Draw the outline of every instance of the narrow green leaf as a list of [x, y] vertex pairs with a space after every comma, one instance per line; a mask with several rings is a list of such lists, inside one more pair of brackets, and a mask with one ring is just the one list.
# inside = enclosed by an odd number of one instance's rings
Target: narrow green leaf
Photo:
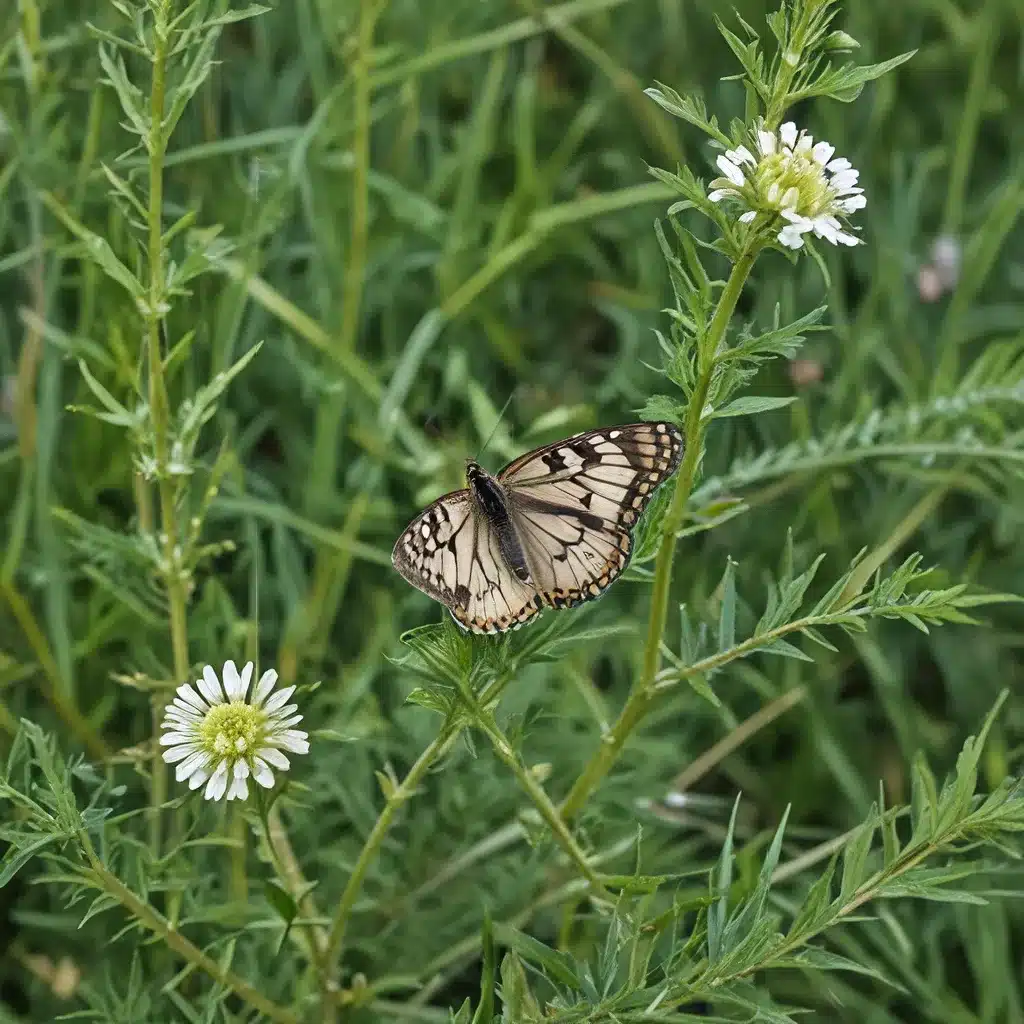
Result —
[[554, 980], [569, 987], [578, 992], [581, 986], [574, 970], [574, 962], [568, 954], [556, 951], [530, 936], [511, 926], [499, 923], [494, 926], [494, 934], [496, 941], [512, 950], [525, 960], [540, 967]]
[[775, 410], [789, 405], [798, 400], [798, 396], [742, 396], [713, 411], [710, 418], [717, 419], [749, 415]]
[[813, 970], [836, 971], [846, 971], [871, 977], [901, 991], [906, 991], [901, 985], [885, 975], [874, 966], [853, 960], [817, 946], [809, 946], [796, 956], [786, 960], [779, 966], [802, 966]]
[[714, 904], [708, 910], [707, 921], [708, 962], [715, 963], [723, 953], [725, 933], [728, 911], [728, 896], [732, 883], [734, 834], [740, 797], [738, 793], [732, 809], [726, 837], [722, 847], [716, 868], [710, 876], [712, 891], [716, 890], [720, 894]]
[[721, 603], [718, 630], [718, 652], [724, 652], [735, 646], [735, 631], [736, 597], [735, 574], [736, 564], [731, 558], [727, 558], [727, 565], [719, 589], [721, 593]]
[[12, 836], [5, 837], [11, 845], [0, 863], [0, 888], [4, 887], [24, 865], [50, 844], [63, 838], [60, 832], [53, 832], [29, 838], [28, 834], [16, 834]]
[[493, 927], [489, 911], [485, 910], [482, 928], [482, 939], [481, 943], [483, 960], [481, 978], [481, 997], [476, 1011], [472, 1019], [473, 1024], [492, 1024], [494, 1013], [494, 995], [496, 968], [496, 957]]
[[877, 822], [877, 807], [873, 805], [868, 819], [858, 829], [843, 851], [843, 869], [840, 886], [840, 900], [845, 902], [851, 898], [867, 876], [867, 860], [870, 853]]

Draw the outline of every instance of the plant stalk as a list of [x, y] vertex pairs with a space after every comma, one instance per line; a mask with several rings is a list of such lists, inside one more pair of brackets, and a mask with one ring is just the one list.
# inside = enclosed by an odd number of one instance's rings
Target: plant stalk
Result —
[[[168, 474], [170, 427], [170, 408], [165, 378], [160, 338], [166, 300], [164, 281], [164, 251], [162, 223], [163, 171], [166, 143], [164, 128], [169, 5], [165, 0], [154, 12], [155, 22], [150, 103], [150, 120], [147, 147], [149, 159], [148, 246], [149, 283], [147, 317], [148, 397], [152, 428], [160, 513], [160, 541], [163, 551], [163, 571], [169, 606], [169, 621], [174, 677], [177, 683], [185, 682], [189, 672], [189, 662], [186, 611], [187, 599], [181, 565], [175, 482]], [[167, 797], [167, 769], [160, 746], [155, 746], [151, 768], [150, 809], [150, 844], [155, 857], [160, 855], [162, 844], [161, 808]]]
[[650, 618], [642, 670], [616, 722], [602, 738], [599, 747], [577, 779], [561, 807], [562, 816], [569, 821], [578, 813], [616, 759], [627, 739], [645, 716], [655, 695], [655, 681], [660, 663], [661, 646], [666, 625], [672, 575], [677, 539], [702, 456], [706, 422], [704, 413], [720, 349], [736, 305], [757, 254], [753, 251], [742, 255], [731, 271], [705, 336], [698, 341], [697, 381], [688, 406], [684, 425], [685, 449], [670, 507], [666, 515], [656, 562]]
[[271, 1020], [283, 1024], [298, 1024], [298, 1018], [288, 1010], [265, 997], [254, 987], [227, 969], [223, 968], [174, 928], [166, 918], [129, 888], [101, 862], [86, 832], [81, 832], [79, 837], [93, 873], [99, 885], [112, 896], [138, 921], [159, 937], [186, 961], [204, 972]]

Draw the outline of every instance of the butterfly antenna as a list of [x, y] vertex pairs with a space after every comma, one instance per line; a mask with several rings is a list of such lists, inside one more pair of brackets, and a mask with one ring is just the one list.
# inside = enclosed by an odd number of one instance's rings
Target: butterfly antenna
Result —
[[494, 426], [479, 450], [474, 461], [479, 461], [483, 453], [487, 448], [494, 436], [515, 394], [513, 389], [497, 417]]

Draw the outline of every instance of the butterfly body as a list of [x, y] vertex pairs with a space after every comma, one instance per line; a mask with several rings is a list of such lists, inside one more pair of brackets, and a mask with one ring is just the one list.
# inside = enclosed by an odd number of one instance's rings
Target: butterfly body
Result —
[[442, 496], [413, 520], [396, 542], [392, 556], [393, 565], [412, 584], [448, 607], [455, 621], [471, 632], [495, 633], [519, 627], [545, 608], [571, 607], [598, 597], [625, 570], [632, 552], [632, 530], [657, 487], [679, 468], [684, 442], [676, 427], [663, 423], [636, 423], [585, 432], [522, 455], [492, 477], [475, 462], [467, 462], [467, 488]]

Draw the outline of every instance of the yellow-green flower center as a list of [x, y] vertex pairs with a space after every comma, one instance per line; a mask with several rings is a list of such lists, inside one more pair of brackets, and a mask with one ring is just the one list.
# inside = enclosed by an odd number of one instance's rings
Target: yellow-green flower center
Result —
[[754, 186], [762, 200], [778, 209], [793, 209], [802, 216], [812, 218], [830, 212], [835, 198], [829, 187], [829, 181], [824, 169], [810, 154], [796, 153], [791, 156], [784, 153], [774, 153], [761, 158], [751, 175]]
[[206, 752], [216, 758], [245, 758], [256, 752], [261, 743], [266, 717], [262, 710], [242, 701], [233, 702], [215, 705], [206, 715], [198, 730], [201, 745]]

